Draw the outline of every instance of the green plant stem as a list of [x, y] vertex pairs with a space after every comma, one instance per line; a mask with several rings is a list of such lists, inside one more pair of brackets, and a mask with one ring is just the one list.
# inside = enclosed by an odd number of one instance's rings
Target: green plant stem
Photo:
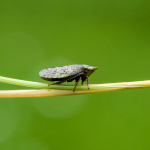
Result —
[[23, 80], [10, 78], [6, 77], [0, 76], [0, 82], [11, 84], [16, 85], [28, 87], [39, 88], [48, 88], [48, 84], [44, 83], [29, 81]]
[[[74, 87], [74, 85], [52, 85], [48, 86], [48, 84], [44, 83], [28, 81], [10, 78], [0, 76], [0, 82], [11, 84], [28, 87], [39, 88], [44, 89], [46, 90], [4, 90], [0, 91], [0, 98], [5, 97], [35, 97], [54, 96], [59, 96], [70, 95], [85, 94], [96, 93], [114, 91], [124, 90], [135, 89], [146, 88], [150, 88], [150, 80], [143, 81], [125, 82], [115, 83], [97, 84], [91, 84], [89, 85], [90, 89], [88, 90], [86, 85], [78, 85], [75, 92], [72, 91]], [[47, 90], [49, 89], [56, 89], [54, 90]]]

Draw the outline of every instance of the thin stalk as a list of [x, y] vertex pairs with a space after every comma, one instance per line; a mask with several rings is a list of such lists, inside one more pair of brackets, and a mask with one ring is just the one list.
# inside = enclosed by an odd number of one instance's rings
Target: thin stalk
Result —
[[[91, 84], [89, 85], [90, 89], [88, 91], [87, 86], [83, 85], [78, 85], [75, 92], [73, 92], [74, 85], [52, 85], [48, 86], [48, 84], [44, 83], [28, 81], [16, 79], [9, 78], [0, 76], [0, 82], [6, 83], [23, 86], [27, 87], [40, 88], [43, 90], [4, 90], [0, 91], [0, 98], [21, 97], [39, 97], [58, 96], [73, 95], [84, 94], [97, 93], [104, 92], [117, 91], [122, 90], [137, 89], [146, 88], [150, 88], [150, 80], [143, 81], [125, 82], [115, 83], [97, 84]], [[50, 89], [52, 90], [49, 90]]]

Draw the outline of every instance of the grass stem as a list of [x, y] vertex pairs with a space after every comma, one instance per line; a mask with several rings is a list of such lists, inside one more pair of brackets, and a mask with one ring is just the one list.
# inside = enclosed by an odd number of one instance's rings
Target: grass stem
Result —
[[16, 79], [5, 77], [0, 76], [0, 82], [11, 84], [28, 87], [36, 88], [40, 88], [41, 89], [27, 90], [1, 90], [0, 93], [0, 98], [7, 98], [26, 97], [39, 97], [58, 96], [74, 95], [85, 94], [95, 93], [106, 92], [123, 90], [137, 89], [146, 88], [150, 88], [150, 80], [142, 81], [126, 82], [114, 83], [96, 84], [91, 84], [89, 85], [90, 89], [88, 90], [86, 85], [78, 85], [75, 92], [73, 92], [74, 85], [52, 85], [48, 86], [48, 84], [39, 82], [28, 81]]

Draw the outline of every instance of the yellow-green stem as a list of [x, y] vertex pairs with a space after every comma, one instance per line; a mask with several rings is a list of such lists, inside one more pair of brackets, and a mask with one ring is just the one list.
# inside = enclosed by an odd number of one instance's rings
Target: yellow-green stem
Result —
[[[5, 97], [36, 97], [55, 96], [73, 95], [84, 94], [97, 93], [104, 92], [115, 91], [124, 90], [135, 89], [146, 88], [150, 88], [150, 80], [143, 81], [125, 82], [115, 83], [97, 84], [90, 84], [89, 87], [90, 87], [89, 91], [86, 85], [78, 85], [75, 92], [72, 91], [74, 87], [74, 85], [52, 85], [48, 86], [48, 84], [44, 83], [28, 81], [10, 78], [0, 76], [0, 82], [11, 84], [28, 87], [39, 88], [44, 89], [46, 90], [10, 90], [0, 91], [0, 98]], [[49, 89], [54, 89], [52, 90], [47, 90]]]

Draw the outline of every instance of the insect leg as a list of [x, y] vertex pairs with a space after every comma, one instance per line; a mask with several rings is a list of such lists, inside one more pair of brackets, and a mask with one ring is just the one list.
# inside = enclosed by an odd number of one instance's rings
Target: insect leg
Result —
[[87, 76], [82, 76], [82, 80], [81, 85], [83, 85], [84, 81], [85, 81], [87, 80]]
[[75, 89], [78, 83], [81, 79], [81, 78], [80, 76], [77, 80], [76, 78], [75, 88], [74, 86], [73, 92], [75, 92]]
[[86, 76], [87, 84], [88, 89], [89, 89], [89, 85], [88, 87], [89, 83], [88, 76]]
[[52, 83], [54, 84], [48, 84], [51, 85], [55, 85], [60, 84], [68, 80], [66, 79], [58, 82]]

